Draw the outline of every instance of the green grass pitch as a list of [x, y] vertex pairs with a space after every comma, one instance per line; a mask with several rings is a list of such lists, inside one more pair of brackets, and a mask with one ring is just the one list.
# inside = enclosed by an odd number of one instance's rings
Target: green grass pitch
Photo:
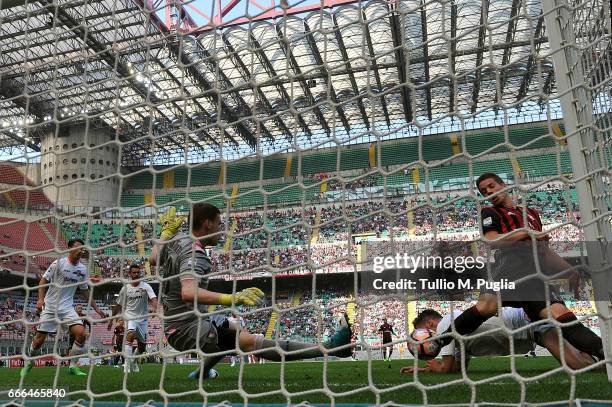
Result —
[[[69, 376], [66, 368], [34, 368], [24, 382], [23, 388], [49, 388], [57, 377], [57, 388], [68, 388], [71, 392], [87, 389], [88, 385], [95, 396], [95, 401], [128, 401], [124, 393], [135, 392], [131, 400], [145, 401], [150, 400], [163, 401], [158, 391], [162, 389], [169, 394], [168, 400], [174, 402], [219, 402], [225, 400], [242, 404], [290, 403], [295, 404], [305, 401], [313, 403], [381, 403], [421, 404], [486, 402], [497, 403], [519, 403], [521, 399], [520, 377], [524, 378], [525, 401], [533, 403], [569, 400], [573, 377], [564, 372], [547, 375], [551, 370], [558, 368], [558, 363], [550, 357], [526, 358], [520, 357], [514, 358], [516, 376], [510, 375], [512, 358], [478, 358], [471, 362], [467, 378], [475, 383], [473, 389], [461, 381], [461, 374], [438, 375], [420, 372], [416, 383], [412, 375], [399, 375], [399, 368], [413, 362], [405, 360], [388, 363], [381, 361], [329, 361], [325, 370], [323, 362], [302, 362], [258, 364], [232, 367], [224, 363], [218, 366], [219, 378], [204, 382], [199, 391], [197, 381], [189, 381], [186, 376], [195, 366], [167, 365], [162, 375], [162, 365], [149, 364], [141, 365], [141, 373], [130, 373], [125, 382], [122, 369], [97, 365], [86, 379]], [[608, 382], [605, 372], [600, 370], [575, 375], [575, 398], [612, 401], [612, 384]], [[1, 390], [17, 387], [19, 383], [19, 369], [0, 369]], [[85, 392], [72, 395], [70, 399], [90, 399]], [[327, 390], [335, 394], [331, 397], [320, 390], [327, 386]], [[447, 382], [444, 387], [430, 388]], [[239, 383], [245, 393], [241, 395]], [[7, 399], [4, 393], [0, 399]]]

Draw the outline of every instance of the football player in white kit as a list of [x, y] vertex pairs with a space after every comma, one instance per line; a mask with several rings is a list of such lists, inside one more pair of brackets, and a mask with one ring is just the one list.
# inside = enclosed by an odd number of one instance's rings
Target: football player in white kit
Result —
[[[118, 315], [123, 308], [124, 311], [122, 319], [126, 322], [127, 328], [126, 343], [125, 350], [126, 354], [124, 366], [124, 372], [138, 372], [139, 368], [135, 359], [132, 359], [132, 344], [135, 338], [138, 345], [137, 351], [133, 354], [136, 356], [146, 352], [146, 341], [148, 329], [148, 321], [149, 307], [155, 312], [157, 308], [157, 297], [154, 291], [150, 285], [143, 281], [139, 281], [141, 277], [141, 269], [138, 264], [134, 263], [130, 266], [128, 273], [133, 282], [124, 285], [119, 294], [115, 305], [113, 307], [113, 316]], [[110, 330], [112, 326], [112, 319], [109, 323], [108, 328]]]
[[[579, 351], [567, 341], [563, 339], [563, 357], [561, 353], [561, 347], [557, 330], [550, 324], [540, 324], [527, 328], [530, 322], [524, 310], [520, 308], [504, 307], [499, 316], [490, 318], [471, 334], [477, 337], [464, 337], [463, 344], [466, 369], [471, 356], [505, 356], [510, 355], [512, 350], [509, 338], [503, 327], [516, 332], [512, 334], [514, 345], [514, 355], [521, 355], [534, 349], [536, 343], [548, 349], [551, 354], [560, 362], [563, 358], [570, 369], [581, 369], [596, 362], [588, 354]], [[415, 370], [439, 373], [446, 373], [460, 371], [461, 367], [462, 349], [455, 346], [455, 340], [440, 350], [441, 360], [429, 360], [426, 367], [409, 366], [401, 368], [401, 373], [411, 373]], [[451, 326], [451, 314], [443, 316], [433, 309], [426, 309], [417, 316], [413, 323], [415, 328], [426, 328], [439, 333], [446, 332]], [[463, 312], [455, 309], [452, 314], [452, 319], [456, 319]]]
[[89, 276], [87, 268], [80, 260], [83, 254], [83, 240], [75, 238], [68, 241], [69, 254], [65, 257], [60, 258], [53, 262], [43, 275], [39, 283], [38, 294], [38, 300], [36, 306], [37, 312], [41, 313], [36, 333], [26, 353], [27, 357], [20, 373], [21, 377], [25, 377], [33, 366], [33, 362], [30, 358], [40, 355], [40, 350], [48, 334], [56, 334], [58, 326], [67, 326], [70, 333], [75, 339], [69, 353], [71, 357], [69, 371], [70, 375], [85, 376], [87, 375], [76, 366], [77, 356], [86, 353], [85, 341], [86, 335], [82, 317], [75, 311], [74, 302], [74, 296], [78, 288], [81, 296], [86, 299], [98, 315], [102, 318], [107, 318], [106, 314], [98, 308], [90, 294], [88, 282]]

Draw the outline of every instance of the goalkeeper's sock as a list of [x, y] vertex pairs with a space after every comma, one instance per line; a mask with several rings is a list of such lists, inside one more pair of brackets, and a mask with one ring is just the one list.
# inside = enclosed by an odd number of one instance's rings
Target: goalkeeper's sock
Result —
[[255, 347], [257, 351], [256, 356], [262, 358], [272, 361], [282, 361], [281, 353], [276, 348], [278, 347], [286, 352], [291, 352], [300, 351], [300, 352], [287, 355], [285, 354], [284, 360], [289, 361], [314, 358], [325, 356], [318, 344], [298, 342], [286, 340], [282, 340], [278, 341], [266, 339], [262, 336], [257, 336]]
[[70, 360], [70, 367], [76, 367], [77, 365], [78, 356], [84, 354], [85, 352], [85, 347], [76, 341], [74, 341], [73, 345], [70, 351], [70, 356], [72, 356]]
[[[484, 316], [480, 313], [475, 305], [465, 310], [461, 315], [454, 319], [455, 331], [461, 335], [466, 335], [473, 332], [490, 317]], [[445, 346], [452, 342], [453, 338], [451, 336], [438, 340]], [[451, 326], [443, 333], [447, 333], [452, 332], [452, 326]]]
[[600, 337], [598, 336], [591, 330], [578, 321], [574, 313], [568, 312], [556, 318], [559, 323], [569, 323], [576, 321], [575, 323], [569, 326], [562, 327], [562, 336], [577, 349], [588, 354], [596, 357], [600, 360], [604, 359], [603, 345]]

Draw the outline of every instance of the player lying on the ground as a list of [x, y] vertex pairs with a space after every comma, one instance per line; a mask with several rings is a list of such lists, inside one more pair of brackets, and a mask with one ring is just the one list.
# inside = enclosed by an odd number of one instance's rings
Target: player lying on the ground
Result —
[[[559, 361], [565, 360], [567, 366], [573, 369], [581, 369], [594, 363], [594, 359], [587, 354], [579, 351], [567, 341], [563, 339], [563, 355], [557, 330], [550, 324], [539, 325], [524, 329], [530, 322], [522, 309], [517, 308], [503, 307], [499, 317], [490, 318], [482, 324], [474, 331], [472, 335], [483, 334], [474, 338], [467, 337], [463, 340], [466, 369], [472, 356], [507, 356], [512, 354], [510, 338], [502, 328], [505, 327], [513, 331], [521, 330], [512, 334], [514, 346], [514, 354], [518, 355], [532, 351], [537, 343], [546, 348]], [[453, 341], [441, 349], [439, 354], [443, 360], [429, 360], [426, 367], [409, 366], [401, 368], [401, 373], [411, 373], [415, 370], [439, 373], [445, 373], [461, 371], [462, 348]], [[424, 328], [437, 332], [445, 332], [451, 325], [451, 318], [450, 314], [443, 316], [433, 309], [426, 309], [417, 316], [413, 323], [415, 329]], [[452, 316], [455, 320], [462, 312], [455, 309]]]
[[[28, 357], [34, 357], [40, 355], [40, 350], [48, 334], [56, 334], [59, 325], [67, 325], [70, 333], [75, 338], [70, 351], [70, 360], [69, 373], [78, 376], [87, 376], [76, 365], [78, 355], [86, 353], [85, 342], [86, 336], [82, 318], [74, 309], [74, 295], [78, 288], [81, 296], [86, 299], [102, 319], [108, 317], [97, 306], [90, 294], [88, 282], [89, 276], [87, 268], [80, 260], [83, 254], [83, 241], [79, 238], [68, 241], [69, 254], [65, 257], [58, 259], [52, 263], [43, 275], [39, 282], [37, 307], [37, 312], [41, 312], [39, 323], [36, 333], [29, 347], [25, 352]], [[21, 377], [25, 377], [33, 365], [32, 359], [27, 359], [20, 373]], [[48, 284], [50, 289], [45, 290]]]
[[[164, 329], [170, 345], [178, 351], [200, 350], [207, 354], [223, 354], [205, 358], [203, 365], [204, 378], [210, 377], [210, 369], [226, 355], [236, 353], [237, 347], [243, 352], [255, 352], [257, 357], [275, 361], [304, 359], [322, 357], [326, 353], [331, 356], [350, 357], [351, 330], [346, 316], [342, 317], [341, 326], [323, 346], [325, 350], [316, 344], [284, 340], [278, 341], [265, 339], [262, 335], [255, 335], [240, 331], [239, 327], [230, 324], [227, 318], [221, 323], [208, 315], [208, 305], [221, 305], [225, 306], [240, 305], [255, 306], [263, 303], [265, 295], [259, 288], [252, 287], [230, 294], [209, 291], [207, 275], [213, 272], [212, 264], [204, 248], [217, 246], [220, 235], [221, 216], [218, 208], [208, 203], [197, 203], [191, 208], [191, 233], [196, 240], [185, 234], [172, 235], [180, 226], [179, 222], [171, 219], [162, 223], [162, 236], [167, 239], [169, 235], [172, 240], [153, 250], [152, 256], [156, 256], [159, 249], [159, 272], [164, 278], [161, 290], [161, 299], [164, 309]], [[167, 234], [167, 225], [172, 225], [177, 228]], [[202, 312], [203, 316], [196, 315], [195, 308]], [[175, 211], [169, 213], [174, 217]]]
[[[516, 283], [516, 289], [500, 292], [503, 306], [522, 307], [531, 321], [552, 318], [563, 324], [562, 331], [563, 337], [577, 349], [601, 360], [605, 358], [601, 338], [579, 321], [575, 315], [555, 293], [553, 288], [548, 285], [551, 295], [546, 299], [546, 289], [544, 281], [537, 276], [538, 270], [537, 263], [544, 275], [555, 276], [565, 273], [577, 292], [578, 284], [578, 275], [566, 261], [548, 247], [549, 236], [542, 231], [542, 224], [538, 212], [534, 209], [516, 205], [512, 196], [505, 190], [507, 186], [498, 175], [491, 173], [484, 173], [475, 181], [479, 192], [491, 202], [493, 206], [481, 208], [481, 226], [484, 240], [497, 249], [495, 255], [495, 264], [492, 270], [493, 281], [498, 281], [503, 278], [513, 281], [522, 280]], [[467, 335], [475, 330], [488, 319], [498, 312], [498, 304], [496, 293], [481, 293], [478, 303], [464, 311], [454, 323], [456, 332], [462, 335]], [[440, 340], [444, 345], [453, 340], [448, 336]], [[534, 256], [533, 244], [537, 247], [537, 256]], [[547, 308], [547, 299], [551, 304]], [[532, 242], [532, 235], [536, 240]]]
[[[155, 313], [157, 309], [157, 297], [154, 291], [150, 285], [143, 281], [139, 281], [142, 276], [140, 265], [132, 263], [128, 272], [132, 282], [123, 286], [113, 307], [113, 317], [125, 309], [122, 319], [127, 322], [127, 330], [125, 351], [126, 355], [124, 366], [124, 372], [138, 372], [139, 368], [136, 359], [132, 357], [132, 344], [135, 339], [137, 342], [137, 349], [133, 356], [140, 355], [146, 353], [146, 343], [148, 328], [148, 322], [149, 308]], [[108, 331], [112, 328], [113, 320], [111, 319], [108, 324]]]

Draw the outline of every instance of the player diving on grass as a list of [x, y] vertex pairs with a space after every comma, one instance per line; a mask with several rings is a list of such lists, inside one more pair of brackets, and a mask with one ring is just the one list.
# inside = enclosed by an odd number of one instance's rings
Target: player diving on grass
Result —
[[35, 336], [25, 353], [27, 357], [20, 373], [21, 377], [25, 377], [33, 366], [33, 362], [30, 358], [40, 355], [40, 350], [48, 334], [56, 334], [59, 326], [67, 326], [70, 334], [75, 338], [69, 353], [70, 357], [69, 374], [79, 376], [86, 376], [86, 374], [76, 366], [78, 356], [87, 352], [85, 345], [86, 333], [81, 316], [75, 311], [74, 302], [74, 296], [78, 288], [80, 294], [91, 306], [101, 318], [107, 318], [106, 314], [100, 310], [90, 294], [88, 282], [89, 276], [87, 268], [80, 260], [83, 254], [83, 240], [76, 238], [68, 241], [69, 254], [65, 257], [58, 259], [52, 263], [40, 279], [38, 287], [38, 298], [36, 309], [40, 316]]
[[[159, 239], [168, 241], [153, 249], [150, 261], [158, 264], [159, 272], [163, 278], [161, 301], [164, 309], [164, 329], [170, 345], [179, 352], [188, 352], [198, 349], [208, 355], [215, 354], [204, 358], [201, 371], [191, 372], [190, 377], [214, 378], [217, 374], [212, 368], [227, 355], [237, 353], [237, 347], [243, 352], [254, 352], [258, 357], [274, 361], [295, 360], [322, 357], [326, 354], [339, 357], [350, 357], [352, 352], [350, 348], [352, 333], [346, 314], [341, 318], [340, 327], [323, 346], [316, 344], [282, 340], [269, 340], [260, 335], [247, 334], [226, 318], [218, 320], [207, 314], [209, 305], [220, 305], [229, 307], [235, 305], [257, 306], [263, 303], [266, 295], [258, 288], [252, 287], [230, 294], [208, 291], [208, 274], [215, 272], [205, 248], [217, 246], [220, 236], [221, 215], [218, 208], [208, 203], [197, 203], [191, 209], [191, 236], [181, 233], [174, 236], [182, 223], [182, 219], [176, 217], [174, 207], [160, 218], [162, 225], [162, 234]], [[199, 310], [198, 315], [193, 311]]]
[[[539, 213], [532, 208], [518, 206], [510, 193], [506, 190], [507, 186], [499, 176], [493, 173], [484, 173], [476, 180], [476, 186], [481, 194], [491, 202], [494, 206], [483, 207], [481, 211], [481, 223], [483, 240], [495, 248], [495, 263], [491, 271], [493, 279], [498, 281], [503, 278], [516, 282], [515, 289], [500, 292], [502, 306], [521, 307], [532, 322], [548, 318], [554, 319], [563, 325], [561, 329], [563, 337], [575, 348], [599, 360], [605, 359], [601, 338], [579, 321], [549, 285], [550, 295], [546, 295], [546, 283], [538, 274], [538, 263], [543, 274], [557, 277], [564, 273], [577, 293], [578, 287], [578, 275], [564, 259], [548, 247], [549, 236], [543, 232]], [[472, 333], [483, 323], [498, 312], [497, 295], [493, 292], [482, 292], [476, 304], [463, 312], [454, 322], [455, 331], [462, 336]], [[442, 345], [446, 345], [454, 339], [449, 335], [439, 341]], [[533, 254], [535, 245], [537, 256]]]
[[[122, 287], [117, 298], [116, 302], [113, 306], [113, 317], [123, 311], [122, 319], [127, 322], [127, 329], [124, 364], [124, 372], [139, 372], [138, 364], [135, 357], [146, 352], [146, 343], [148, 328], [148, 323], [149, 309], [155, 313], [157, 309], [157, 297], [151, 286], [147, 283], [140, 280], [142, 276], [141, 269], [138, 264], [134, 263], [129, 267], [128, 274], [132, 281]], [[137, 349], [132, 358], [132, 344], [135, 339], [137, 342]], [[108, 324], [107, 330], [111, 330], [114, 321], [111, 319]]]
[[[562, 359], [572, 369], [581, 369], [594, 363], [593, 359], [587, 354], [579, 351], [567, 341], [562, 339], [563, 343], [563, 354], [557, 330], [550, 324], [542, 324], [526, 327], [531, 323], [522, 308], [503, 307], [499, 317], [489, 318], [472, 333], [473, 337], [468, 337], [463, 340], [463, 347], [457, 346], [453, 340], [441, 349], [438, 355], [442, 360], [429, 360], [426, 367], [409, 366], [401, 368], [401, 373], [411, 373], [416, 370], [421, 371], [439, 373], [447, 373], [461, 371], [462, 352], [465, 359], [466, 370], [471, 357], [486, 356], [506, 356], [514, 354], [518, 355], [532, 351], [536, 343], [547, 348], [552, 355], [563, 364]], [[436, 332], [445, 332], [451, 327], [451, 319], [455, 320], [463, 313], [458, 310], [443, 316], [433, 309], [426, 309], [419, 314], [413, 323], [415, 329], [424, 328]], [[514, 348], [510, 347], [512, 340]], [[509, 334], [507, 330], [514, 331]]]

